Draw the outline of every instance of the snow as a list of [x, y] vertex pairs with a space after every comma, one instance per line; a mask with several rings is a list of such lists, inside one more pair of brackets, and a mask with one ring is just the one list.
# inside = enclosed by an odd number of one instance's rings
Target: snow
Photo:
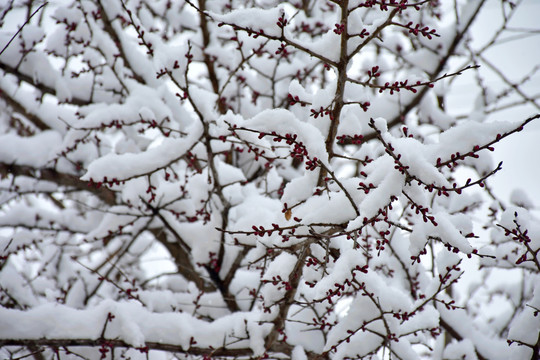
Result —
[[435, 213], [434, 215], [438, 225], [436, 228], [436, 233], [442, 240], [444, 242], [457, 248], [462, 252], [466, 254], [470, 254], [472, 250], [472, 246], [470, 245], [468, 241], [455, 225], [453, 221], [454, 217], [450, 215], [441, 213]]
[[266, 35], [277, 37], [281, 36], [281, 30], [276, 23], [284, 10], [277, 6], [276, 8], [266, 9], [249, 8], [239, 9], [235, 9], [226, 14], [219, 14], [212, 12], [210, 12], [211, 17], [216, 21], [228, 24], [234, 24], [241, 27], [250, 29], [256, 32], [263, 30]]
[[[229, 226], [231, 230], [241, 230], [253, 232], [252, 225], [262, 226], [267, 229], [272, 229], [272, 223], [279, 223], [285, 221], [282, 212], [282, 205], [280, 201], [253, 194], [248, 194], [241, 203], [230, 210], [230, 222]], [[256, 238], [253, 236], [245, 236], [240, 234], [234, 236], [242, 243], [253, 245], [258, 241], [262, 241], [266, 239], [270, 242], [272, 241], [266, 236], [262, 238]], [[274, 237], [277, 235], [274, 232]]]
[[[7, 261], [3, 266], [2, 270], [0, 273], [0, 282], [5, 292], [9, 293], [12, 297], [20, 306], [29, 307], [37, 306], [39, 303], [38, 299], [34, 295], [32, 289], [27, 285], [25, 280], [13, 263], [11, 261]], [[9, 329], [9, 326], [1, 326], [0, 328]], [[4, 307], [0, 308], [0, 313]], [[2, 325], [2, 322], [0, 318], [0, 325]], [[6, 322], [7, 325], [10, 322]]]
[[0, 135], [0, 142], [2, 145], [2, 153], [0, 153], [0, 160], [6, 163], [10, 163], [20, 165], [26, 165], [36, 167], [45, 167], [57, 155], [62, 139], [59, 133], [52, 131], [45, 131], [33, 136], [23, 138], [13, 134], [8, 134]]
[[317, 157], [322, 163], [328, 166], [328, 155], [324, 147], [325, 139], [319, 130], [312, 125], [299, 121], [290, 111], [283, 109], [272, 109], [263, 111], [254, 117], [243, 121], [236, 117], [225, 115], [222, 120], [228, 121], [233, 125], [248, 127], [248, 128], [270, 133], [273, 131], [283, 136], [286, 134], [294, 134], [298, 136], [296, 141], [304, 144], [311, 158]]
[[385, 133], [383, 137], [395, 150], [394, 152], [396, 156], [400, 156], [400, 163], [410, 168], [407, 170], [410, 174], [420, 179], [426, 184], [432, 184], [438, 186], [451, 187], [448, 181], [434, 165], [436, 159], [431, 159], [429, 146], [426, 150], [425, 146], [417, 140], [412, 138], [396, 138], [387, 133]]
[[[131, 153], [119, 154], [110, 153], [94, 161], [88, 166], [88, 170], [82, 179], [88, 181], [93, 178], [96, 182], [101, 181], [106, 177], [111, 180], [114, 179], [122, 180], [146, 174], [158, 169], [165, 167], [181, 157], [195, 144], [202, 132], [202, 127], [199, 125], [193, 125], [189, 130], [189, 135], [185, 138], [181, 138], [177, 139], [169, 138], [164, 139], [161, 144], [144, 152], [136, 154]], [[139, 165], [136, 167], [132, 166], [133, 162]]]
[[[431, 121], [437, 126], [443, 130], [447, 130], [456, 123], [456, 119], [450, 115], [441, 110], [437, 104], [437, 100], [435, 94], [427, 94], [422, 101], [420, 107], [420, 118]], [[435, 87], [435, 91], [445, 91], [441, 81]]]
[[[251, 315], [241, 313], [224, 317], [211, 323], [195, 319], [190, 314], [173, 312], [159, 313], [152, 313], [140, 304], [134, 301], [128, 302], [116, 302], [109, 300], [105, 300], [98, 305], [80, 310], [63, 305], [49, 303], [37, 306], [25, 311], [4, 308], [0, 308], [0, 338], [7, 339], [23, 338], [28, 339], [53, 339], [57, 338], [72, 339], [99, 339], [106, 324], [106, 329], [104, 334], [105, 338], [122, 340], [134, 347], [144, 347], [146, 342], [153, 342], [177, 345], [186, 351], [190, 346], [190, 340], [192, 336], [197, 338], [198, 346], [220, 348], [225, 340], [244, 327], [244, 322], [247, 321], [252, 345], [256, 351], [260, 349], [260, 338], [264, 335], [264, 328], [254, 324], [255, 318]], [[107, 323], [107, 318], [109, 313], [115, 317]]]
[[297, 79], [293, 79], [289, 84], [289, 94], [290, 94], [294, 96], [298, 96], [300, 100], [308, 102], [312, 102], [313, 96], [313, 95], [309, 92], [301, 85]]
[[[487, 193], [477, 186], [443, 195], [425, 189], [463, 183], [462, 173], [475, 180], [493, 170], [495, 157], [484, 147], [516, 127], [516, 123], [491, 121], [494, 108], [515, 100], [487, 80], [471, 111], [459, 116], [439, 100], [456, 89], [452, 79], [442, 80], [409, 110], [417, 95], [405, 90], [393, 94], [347, 81], [344, 94], [336, 93], [339, 71], [363, 82], [370, 67], [378, 65], [382, 76], [372, 83], [426, 80], [439, 65], [455, 34], [481, 2], [464, 3], [459, 16], [433, 17], [429, 10], [403, 9], [403, 18], [437, 29], [443, 36], [433, 41], [408, 35], [405, 29], [390, 25], [356, 53], [363, 39], [350, 39], [346, 51], [354, 56], [344, 69], [324, 68], [325, 59], [336, 62], [341, 59], [341, 36], [332, 30], [340, 20], [339, 4], [328, 3], [303, 9], [283, 2], [264, 0], [238, 6], [229, 2], [209, 1], [204, 15], [191, 4], [159, 1], [127, 5], [132, 11], [129, 17], [120, 1], [111, 1], [101, 14], [92, 2], [51, 3], [30, 21], [1, 56], [0, 176], [0, 341], [42, 339], [117, 339], [139, 348], [151, 342], [186, 350], [186, 357], [215, 355], [216, 349], [240, 349], [243, 357], [291, 358], [301, 360], [321, 355], [336, 359], [368, 357], [529, 359], [531, 350], [506, 340], [535, 345], [540, 328], [540, 294], [537, 264], [532, 260], [540, 246], [540, 231], [535, 206], [525, 191], [513, 191], [509, 204], [496, 200], [486, 210], [485, 199], [497, 196], [497, 187]], [[350, 34], [365, 29], [373, 34], [389, 17], [378, 3], [371, 8], [357, 7], [347, 20]], [[1, 15], [0, 47], [6, 45], [27, 17], [26, 8], [15, 8]], [[332, 121], [339, 124], [337, 135], [363, 135], [366, 142], [344, 146], [327, 138]], [[339, 119], [314, 114], [322, 108], [332, 110], [341, 102], [370, 102], [367, 112], [354, 103], [344, 105]], [[442, 324], [460, 335], [448, 343], [431, 332]], [[436, 164], [473, 151], [476, 157], [458, 161], [453, 168]], [[463, 270], [475, 281], [460, 282], [447, 291], [443, 286], [458, 278]], [[290, 158], [294, 145], [307, 149], [302, 162]], [[58, 179], [39, 180], [44, 167], [59, 172]], [[12, 174], [10, 164], [31, 168], [30, 176]], [[453, 59], [468, 55], [463, 46], [442, 71], [455, 71]], [[329, 171], [322, 180], [322, 167], [305, 168], [314, 158]], [[208, 39], [200, 30], [201, 15], [208, 19]], [[99, 349], [85, 348], [80, 355], [92, 359]], [[0, 357], [12, 357], [9, 344], [0, 350]], [[227, 104], [226, 114], [217, 110], [220, 96]], [[443, 304], [452, 300], [462, 307], [451, 311]], [[384, 142], [369, 128], [371, 117]], [[283, 15], [289, 23], [282, 29], [276, 22]], [[329, 158], [326, 141], [333, 141], [333, 157]], [[444, 282], [438, 277], [459, 265]], [[443, 3], [440, 9], [451, 14], [453, 6]], [[289, 93], [305, 103], [290, 104]], [[278, 338], [268, 350], [269, 334]], [[275, 52], [287, 44], [288, 55]], [[149, 358], [173, 356], [151, 352]], [[45, 357], [55, 356], [47, 347]], [[153, 55], [144, 44], [152, 43]], [[362, 2], [350, 1], [351, 9]], [[505, 228], [520, 235], [505, 234]]]
[[[440, 141], [448, 145], [468, 147], [485, 143], [492, 141], [495, 136], [514, 129], [516, 124], [506, 121], [488, 122], [490, 123], [474, 121], [465, 121], [467, 122], [462, 122], [441, 134]], [[459, 143], [454, 140], [460, 139]]]
[[537, 315], [534, 315], [535, 309], [528, 307], [515, 317], [512, 322], [508, 338], [512, 340], [518, 340], [524, 343], [529, 345], [534, 346], [538, 340], [538, 335], [540, 332], [540, 320]]
[[39, 240], [39, 235], [35, 234], [28, 230], [21, 229], [13, 234], [12, 236], [0, 236], [0, 250], [2, 255], [6, 255], [10, 253], [31, 245]]
[[348, 106], [343, 109], [340, 122], [338, 129], [338, 136], [349, 134], [363, 134], [364, 123], [360, 120], [361, 116], [357, 113], [357, 109]]
[[308, 359], [302, 346], [296, 345], [298, 346], [295, 346], [292, 352], [291, 357], [292, 360], [306, 360]]
[[418, 254], [424, 247], [429, 237], [433, 237], [460, 250], [462, 252], [469, 255], [473, 249], [469, 242], [459, 230], [454, 223], [455, 219], [453, 216], [441, 212], [433, 213], [437, 226], [433, 225], [430, 221], [426, 222], [418, 222], [413, 226], [413, 230], [410, 236], [410, 244], [409, 251], [413, 254]]
[[313, 189], [316, 185], [318, 180], [318, 172], [307, 172], [301, 177], [295, 178], [288, 182], [284, 190], [284, 193], [282, 197], [282, 202], [289, 204], [294, 204], [298, 202], [302, 201], [308, 198], [312, 195]]
[[373, 167], [377, 166], [377, 170], [374, 170], [365, 181], [367, 184], [372, 183], [376, 184], [376, 189], [370, 191], [363, 200], [360, 205], [360, 216], [364, 217], [369, 219], [376, 215], [379, 210], [385, 208], [383, 207], [390, 203], [391, 196], [397, 196], [401, 195], [403, 187], [405, 184], [405, 179], [404, 175], [394, 170], [390, 157], [382, 157], [380, 163], [376, 164], [374, 163]]
[[197, 303], [200, 307], [201, 314], [214, 319], [227, 315], [226, 305], [218, 293], [199, 294], [196, 288], [191, 286], [188, 292], [177, 293], [170, 290], [163, 290], [141, 291], [136, 293], [149, 311], [159, 313], [169, 313], [173, 310], [182, 307], [188, 313], [193, 313], [196, 309]]
[[451, 271], [452, 267], [460, 264], [461, 260], [459, 255], [453, 253], [449, 253], [447, 249], [441, 249], [439, 253], [436, 256], [436, 266], [438, 273], [444, 276], [448, 273], [455, 275], [450, 278], [454, 280], [459, 273], [459, 271]]
[[226, 185], [241, 181], [246, 181], [246, 178], [241, 169], [239, 169], [226, 163], [222, 161], [216, 157], [214, 160], [216, 170], [218, 177], [219, 183], [222, 185]]
[[466, 360], [474, 360], [478, 359], [475, 352], [474, 344], [468, 338], [463, 340], [450, 343], [445, 349], [443, 354], [444, 358], [458, 358]]
[[318, 40], [311, 42], [298, 42], [299, 44], [313, 53], [318, 54], [322, 54], [324, 58], [336, 63], [340, 60], [341, 45], [340, 38], [333, 32], [327, 32], [321, 36]]
[[[266, 281], [262, 289], [261, 294], [264, 301], [264, 305], [267, 307], [274, 307], [284, 297], [286, 290], [286, 286], [281, 282], [288, 282], [289, 280], [295, 274], [291, 274], [294, 267], [297, 261], [297, 257], [295, 255], [284, 252], [273, 259], [270, 265], [263, 276], [262, 281]], [[280, 281], [274, 282], [277, 279], [281, 279]]]
[[343, 191], [339, 192], [332, 192], [327, 195], [329, 196], [324, 195], [311, 197], [303, 204], [293, 211], [294, 216], [301, 218], [304, 224], [329, 223], [340, 223], [355, 218], [355, 210]]
[[506, 341], [493, 338], [480, 331], [475, 327], [469, 324], [473, 324], [464, 311], [459, 309], [455, 310], [449, 310], [440, 304], [437, 308], [440, 314], [441, 318], [460, 334], [461, 336], [473, 342], [476, 349], [483, 357], [496, 360], [511, 359], [519, 360], [523, 358], [520, 349], [515, 347], [508, 348]]
[[535, 207], [534, 202], [533, 202], [525, 191], [521, 189], [514, 189], [511, 194], [510, 196], [510, 200], [512, 204], [528, 209], [532, 209]]

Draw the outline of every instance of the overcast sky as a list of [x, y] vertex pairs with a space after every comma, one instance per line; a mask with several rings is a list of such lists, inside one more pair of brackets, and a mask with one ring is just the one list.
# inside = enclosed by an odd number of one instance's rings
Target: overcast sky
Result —
[[[498, 144], [494, 156], [494, 162], [503, 161], [503, 170], [497, 174], [490, 182], [497, 194], [507, 201], [512, 190], [517, 187], [526, 191], [536, 206], [540, 208], [540, 119], [527, 126], [523, 132], [514, 135]], [[489, 50], [486, 54], [490, 61], [499, 66], [511, 80], [518, 80], [528, 73], [536, 66], [540, 66], [540, 32], [528, 38], [504, 43]], [[502, 21], [500, 6], [501, 0], [489, 0], [482, 12], [479, 20], [474, 25], [473, 32], [475, 40], [473, 46], [478, 47], [483, 45]], [[515, 28], [540, 30], [540, 0], [524, 0], [510, 25]], [[471, 87], [475, 80], [466, 74], [456, 79], [455, 90], [448, 98], [449, 108], [463, 107], [468, 108], [475, 97], [475, 91]], [[489, 119], [519, 122], [535, 114], [540, 113], [538, 109], [531, 106], [523, 106], [495, 114]], [[529, 83], [523, 88], [529, 96], [540, 94], [540, 73], [537, 73]], [[488, 75], [492, 80], [486, 81], [487, 85], [496, 90], [501, 85], [501, 81]], [[505, 32], [501, 38], [513, 37], [516, 33]], [[490, 74], [489, 70], [484, 67], [481, 71], [485, 74]]]

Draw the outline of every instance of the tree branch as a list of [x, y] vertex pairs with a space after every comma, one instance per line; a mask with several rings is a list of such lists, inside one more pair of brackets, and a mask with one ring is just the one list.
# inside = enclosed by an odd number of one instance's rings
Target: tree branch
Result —
[[[0, 62], [0, 69], [6, 73], [15, 76], [19, 81], [23, 81], [31, 85], [43, 93], [45, 93], [56, 97], [56, 90], [48, 85], [34, 81], [32, 77], [19, 71], [19, 70], [12, 67], [4, 63]], [[72, 96], [68, 103], [73, 105], [82, 106], [88, 105], [92, 102], [89, 100], [83, 99]]]
[[80, 180], [78, 176], [57, 171], [56, 169], [50, 168], [37, 169], [26, 165], [8, 164], [0, 162], [0, 176], [4, 177], [10, 174], [14, 176], [25, 176], [39, 180], [53, 182], [60, 186], [66, 186], [75, 188], [82, 191], [87, 191], [93, 194], [109, 205], [116, 205], [116, 199], [115, 192], [105, 187], [98, 188], [94, 186], [90, 186], [88, 182]]

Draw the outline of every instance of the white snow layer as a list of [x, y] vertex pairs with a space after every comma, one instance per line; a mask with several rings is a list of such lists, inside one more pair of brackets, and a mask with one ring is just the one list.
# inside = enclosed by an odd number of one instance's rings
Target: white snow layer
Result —
[[[258, 314], [252, 313], [236, 313], [211, 322], [199, 320], [186, 313], [155, 313], [151, 312], [137, 302], [115, 302], [111, 300], [105, 300], [97, 306], [80, 310], [57, 304], [48, 304], [40, 305], [26, 311], [4, 308], [0, 308], [0, 339], [54, 339], [58, 338], [71, 339], [99, 339], [106, 323], [109, 313], [115, 317], [106, 325], [104, 336], [109, 339], [115, 339], [122, 340], [135, 347], [144, 347], [146, 342], [157, 342], [180, 346], [186, 350], [190, 347], [190, 338], [197, 338], [197, 346], [220, 348], [229, 336], [246, 336], [244, 328], [247, 321], [248, 328]], [[250, 332], [250, 341], [254, 344], [264, 343], [263, 337], [268, 329], [255, 323], [254, 328], [261, 328], [258, 332]]]

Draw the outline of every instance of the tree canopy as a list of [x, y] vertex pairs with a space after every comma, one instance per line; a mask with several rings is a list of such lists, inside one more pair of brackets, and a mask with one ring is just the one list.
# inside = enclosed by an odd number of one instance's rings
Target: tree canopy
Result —
[[[540, 99], [527, 88], [539, 68], [523, 69], [519, 79], [490, 59], [489, 50], [538, 33], [538, 29], [521, 29], [511, 22], [523, 6], [520, 1], [343, 0], [339, 1], [207, 0], [72, 0], [43, 2], [5, 0], [0, 10], [0, 350], [1, 358], [70, 359], [344, 359], [540, 359], [540, 224], [532, 202], [523, 191], [515, 191], [509, 204], [490, 185], [491, 178], [503, 168], [491, 153], [498, 143], [540, 118]], [[500, 20], [484, 42], [475, 42], [472, 29], [487, 5], [498, 7]], [[465, 92], [476, 99], [460, 107], [448, 100], [461, 76], [474, 82]], [[505, 122], [492, 118], [503, 110], [510, 114]], [[519, 106], [531, 115], [513, 115]]]

